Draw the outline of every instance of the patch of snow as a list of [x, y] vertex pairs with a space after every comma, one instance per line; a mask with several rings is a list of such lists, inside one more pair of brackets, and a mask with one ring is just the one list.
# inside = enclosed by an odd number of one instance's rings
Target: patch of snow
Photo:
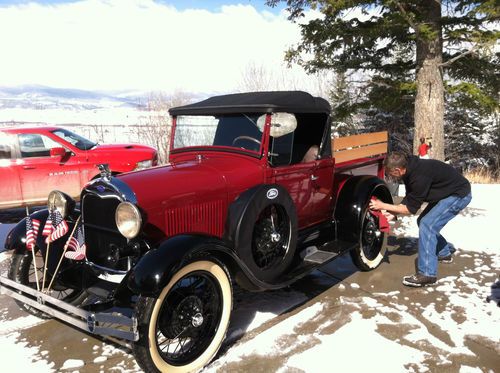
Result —
[[480, 368], [463, 365], [460, 368], [459, 373], [479, 373], [483, 372]]
[[[49, 363], [49, 362], [39, 359], [38, 355], [40, 350], [39, 346], [30, 347], [27, 342], [18, 341], [20, 334], [16, 332], [8, 335], [1, 335], [0, 338], [1, 354], [4, 358], [2, 361], [2, 371], [12, 373], [23, 373], [27, 372], [34, 373], [40, 373], [55, 372], [54, 366], [54, 362]], [[6, 360], [5, 357], [9, 357]]]
[[286, 352], [287, 349], [294, 346], [282, 346], [278, 341], [286, 336], [294, 333], [294, 330], [306, 322], [315, 318], [323, 311], [324, 305], [321, 303], [317, 303], [296, 314], [287, 318], [278, 324], [266, 329], [257, 335], [251, 340], [242, 344], [238, 344], [231, 348], [230, 351], [204, 370], [208, 372], [214, 371], [218, 371], [218, 368], [225, 364], [232, 362], [238, 362], [248, 356], [255, 354], [265, 356], [271, 356]]
[[7, 252], [0, 252], [0, 263], [1, 263], [7, 260], [10, 260], [11, 256], [11, 254]]
[[0, 335], [5, 335], [15, 331], [19, 331], [30, 328], [43, 323], [47, 321], [32, 315], [27, 316], [23, 316], [12, 320], [1, 320], [0, 325]]
[[[325, 372], [325, 361], [317, 356], [330, 356], [335, 353], [332, 363], [337, 371], [346, 373], [351, 372], [398, 372], [407, 371], [408, 364], [413, 364], [419, 367], [419, 371], [427, 371], [422, 362], [426, 357], [426, 353], [407, 346], [403, 346], [398, 343], [385, 338], [375, 332], [377, 328], [377, 318], [364, 319], [358, 311], [352, 315], [352, 321], [343, 326], [334, 333], [329, 335], [315, 335], [321, 342], [310, 349], [290, 357], [281, 371], [289, 371], [295, 368], [310, 373], [320, 373]], [[390, 358], [381, 358], [384, 356], [390, 356]], [[358, 355], [356, 351], [363, 351]]]
[[97, 364], [99, 363], [102, 363], [108, 360], [109, 359], [105, 356], [101, 356], [96, 358], [92, 361]]
[[[447, 297], [450, 307], [439, 313], [432, 304], [428, 306], [424, 309], [423, 314], [429, 321], [439, 325], [441, 329], [449, 334], [456, 346], [464, 346], [466, 337], [472, 335], [479, 335], [490, 340], [497, 345], [500, 353], [500, 345], [498, 342], [498, 325], [500, 325], [500, 315], [498, 308], [494, 302], [486, 302], [487, 297], [491, 291], [490, 285], [484, 286], [480, 285], [473, 279], [460, 276], [460, 281], [466, 279], [469, 281], [461, 281], [466, 284], [459, 289], [456, 285], [459, 277], [450, 276], [440, 280], [436, 291], [441, 292]], [[457, 313], [466, 311], [466, 318], [460, 323], [454, 322], [452, 316]]]
[[295, 291], [286, 290], [284, 291], [274, 292], [244, 293], [244, 297], [240, 297], [236, 295], [235, 303], [237, 303], [237, 307], [231, 316], [231, 324], [237, 327], [233, 330], [229, 330], [227, 338], [230, 340], [238, 337], [259, 327], [268, 321], [292, 307], [299, 304], [307, 299], [305, 295]]
[[61, 368], [62, 369], [71, 369], [80, 368], [84, 366], [85, 364], [83, 360], [75, 359], [70, 359], [66, 360]]
[[[405, 335], [403, 335], [403, 339], [418, 345], [418, 344], [431, 342], [433, 346], [448, 353], [471, 355], [474, 355], [461, 343], [457, 346], [451, 346], [433, 336], [429, 331], [425, 323], [421, 321], [407, 310], [401, 310], [396, 303], [391, 303], [388, 305], [384, 305], [372, 298], [362, 297], [361, 301], [372, 309], [376, 309], [378, 313], [377, 317], [377, 324], [380, 325], [381, 323], [401, 326], [403, 324], [411, 326], [411, 330]], [[396, 312], [399, 317], [399, 321], [396, 323], [386, 318], [384, 320], [380, 319], [385, 314], [392, 314]], [[354, 302], [359, 305], [360, 299], [343, 299], [344, 304], [350, 304]], [[448, 320], [442, 320], [440, 321], [448, 322]], [[440, 323], [436, 324], [441, 327]], [[432, 322], [436, 320], [428, 320]]]

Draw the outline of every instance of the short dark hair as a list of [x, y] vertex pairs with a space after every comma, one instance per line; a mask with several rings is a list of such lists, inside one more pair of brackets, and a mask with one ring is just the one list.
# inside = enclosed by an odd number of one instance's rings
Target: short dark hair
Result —
[[396, 168], [406, 168], [408, 163], [408, 157], [405, 153], [397, 151], [388, 154], [388, 155], [384, 161], [384, 167], [388, 170], [392, 170]]

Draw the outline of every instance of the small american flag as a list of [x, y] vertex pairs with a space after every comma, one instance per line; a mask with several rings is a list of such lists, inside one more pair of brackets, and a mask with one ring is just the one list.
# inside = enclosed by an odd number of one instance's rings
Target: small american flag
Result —
[[40, 225], [40, 221], [36, 219], [32, 219], [29, 215], [26, 218], [26, 245], [27, 249], [31, 251], [34, 247], [36, 242], [36, 239]]
[[53, 229], [52, 222], [51, 218], [52, 212], [49, 212], [49, 214], [45, 224], [42, 232], [42, 236], [46, 236], [46, 241], [44, 242], [48, 243], [49, 241], [49, 237], [52, 232]]
[[76, 231], [75, 235], [71, 238], [68, 248], [70, 248], [75, 251], [70, 251], [66, 252], [65, 257], [69, 259], [76, 260], [83, 260], [86, 255], [86, 248], [84, 234], [83, 229], [83, 225], [79, 224]]
[[50, 213], [43, 230], [42, 235], [47, 236], [46, 243], [52, 242], [56, 240], [65, 235], [68, 231], [68, 226], [67, 224], [58, 210], [55, 210]]

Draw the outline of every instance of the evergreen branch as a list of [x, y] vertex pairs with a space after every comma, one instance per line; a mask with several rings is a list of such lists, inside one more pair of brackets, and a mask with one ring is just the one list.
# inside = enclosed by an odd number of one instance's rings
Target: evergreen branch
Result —
[[477, 44], [471, 48], [471, 49], [460, 54], [443, 63], [439, 64], [440, 67], [447, 67], [454, 63], [456, 61], [468, 55], [476, 53], [474, 52], [479, 49], [479, 45]]
[[399, 8], [403, 16], [408, 23], [415, 31], [416, 32], [418, 32], [418, 25], [414, 22], [413, 21], [406, 10], [403, 6], [399, 1], [395, 1], [396, 6]]

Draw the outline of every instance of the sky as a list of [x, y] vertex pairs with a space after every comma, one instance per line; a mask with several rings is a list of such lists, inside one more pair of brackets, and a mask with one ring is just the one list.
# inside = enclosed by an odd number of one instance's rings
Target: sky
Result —
[[[250, 5], [259, 10], [267, 9], [267, 10], [275, 12], [285, 8], [285, 4], [280, 4], [275, 7], [274, 10], [265, 5], [265, 0], [241, 0], [237, 1], [225, 0], [177, 0], [173, 1], [165, 0], [158, 0], [157, 3], [171, 5], [180, 10], [191, 9], [196, 9], [219, 10], [224, 5], [235, 4]], [[10, 0], [0, 0], [0, 5], [15, 5], [35, 3], [46, 5], [52, 5], [74, 3], [78, 2], [80, 0], [18, 0], [14, 1]]]
[[228, 92], [236, 90], [249, 65], [263, 66], [270, 69], [284, 68], [284, 51], [301, 40], [299, 26], [287, 20], [287, 13], [282, 8], [268, 8], [263, 0], [219, 0], [155, 1], [151, 0], [9, 1], [0, 0], [0, 86], [41, 85], [62, 88], [114, 91], [124, 90], [206, 92]]

